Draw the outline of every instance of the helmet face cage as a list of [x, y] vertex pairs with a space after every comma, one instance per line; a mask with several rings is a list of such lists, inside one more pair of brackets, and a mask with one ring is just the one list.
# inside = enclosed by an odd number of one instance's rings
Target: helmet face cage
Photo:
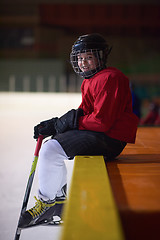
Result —
[[[108, 47], [108, 46], [103, 38], [96, 34], [89, 34], [91, 35], [86, 35], [79, 37], [72, 47], [72, 51], [70, 55], [70, 61], [75, 72], [82, 77], [87, 78], [89, 78], [93, 76], [98, 72], [106, 67], [106, 63], [108, 52], [109, 54]], [[94, 56], [93, 61], [95, 58], [95, 62], [93, 62], [92, 67], [92, 68], [86, 71], [82, 71], [79, 66], [79, 62], [78, 58], [82, 53], [86, 53], [86, 56], [89, 52], [90, 53]]]
[[[105, 65], [101, 56], [103, 55], [102, 51], [100, 51], [96, 49], [90, 49], [88, 50], [84, 50], [72, 51], [70, 55], [70, 60], [73, 68], [76, 73], [82, 77], [89, 78], [91, 77], [99, 71], [105, 67]], [[86, 71], [82, 71], [79, 66], [79, 63], [83, 61], [82, 60], [78, 60], [78, 57], [85, 52], [87, 56], [88, 53], [90, 53], [94, 55], [92, 66], [92, 69]]]

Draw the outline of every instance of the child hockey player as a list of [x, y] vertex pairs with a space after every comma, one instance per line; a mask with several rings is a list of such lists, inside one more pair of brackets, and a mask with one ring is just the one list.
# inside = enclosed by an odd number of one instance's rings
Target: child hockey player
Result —
[[138, 119], [132, 110], [132, 99], [128, 79], [122, 72], [115, 68], [106, 66], [106, 61], [111, 49], [101, 35], [97, 34], [87, 34], [79, 37], [72, 47], [70, 58], [71, 63], [75, 72], [84, 78], [81, 88], [82, 94], [82, 101], [78, 109], [73, 109], [68, 112], [59, 118], [56, 117], [42, 122], [35, 127], [35, 131], [34, 138], [37, 139], [40, 134], [45, 136], [52, 136], [50, 140], [46, 141], [41, 148], [39, 158], [39, 185], [38, 198], [35, 206], [24, 213], [21, 217], [19, 227], [24, 227], [36, 224], [53, 222], [53, 217], [57, 216], [61, 217], [61, 213], [62, 207], [66, 199], [67, 172], [64, 160], [73, 158], [77, 155], [104, 155], [107, 160], [113, 159], [121, 153], [127, 143], [134, 143], [137, 129]]

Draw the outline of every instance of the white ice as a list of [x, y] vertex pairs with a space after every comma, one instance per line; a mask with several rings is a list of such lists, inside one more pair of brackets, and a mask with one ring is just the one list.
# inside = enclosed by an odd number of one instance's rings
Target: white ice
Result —
[[[79, 93], [75, 94], [49, 93], [2, 93], [0, 95], [0, 169], [0, 240], [14, 240], [14, 237], [21, 208], [32, 162], [36, 143], [33, 137], [33, 127], [41, 121], [54, 117], [60, 116], [72, 108], [76, 108], [80, 105], [81, 97]], [[38, 227], [21, 231], [21, 235], [20, 240], [59, 240], [62, 228], [63, 227], [60, 226], [56, 227]], [[32, 207], [34, 204], [34, 196], [37, 195], [37, 187], [38, 181], [36, 173], [33, 184], [31, 194], [29, 200], [28, 207]], [[72, 160], [66, 162], [68, 173], [68, 185], [70, 186], [72, 172], [74, 161]]]

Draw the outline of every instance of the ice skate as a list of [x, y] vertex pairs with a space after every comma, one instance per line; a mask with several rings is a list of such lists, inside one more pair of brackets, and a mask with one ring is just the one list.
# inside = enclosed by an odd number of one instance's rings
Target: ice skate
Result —
[[56, 197], [55, 212], [54, 210], [53, 219], [51, 222], [50, 221], [48, 225], [59, 225], [63, 223], [63, 212], [64, 206], [66, 203], [67, 195], [66, 197], [67, 188], [67, 184], [63, 186], [62, 191], [63, 195], [59, 197]]
[[56, 201], [55, 200], [49, 201], [44, 201], [41, 199], [37, 199], [35, 196], [36, 201], [35, 206], [32, 208], [23, 213], [20, 219], [19, 224], [19, 228], [25, 228], [42, 224], [46, 224], [52, 221], [55, 210]]
[[[62, 197], [57, 197], [56, 200], [56, 202], [53, 216], [52, 217], [52, 221], [49, 221], [47, 225], [59, 225], [63, 223], [63, 212], [64, 206], [66, 202], [66, 198]], [[44, 223], [45, 225], [47, 224], [45, 223]]]

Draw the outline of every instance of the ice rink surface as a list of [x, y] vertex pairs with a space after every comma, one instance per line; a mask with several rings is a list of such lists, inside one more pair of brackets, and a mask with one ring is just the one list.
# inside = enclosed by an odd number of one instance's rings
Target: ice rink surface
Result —
[[[33, 127], [41, 121], [49, 119], [53, 117], [59, 117], [72, 108], [78, 108], [81, 101], [81, 96], [79, 93], [75, 94], [51, 93], [2, 93], [0, 95], [0, 150], [0, 197], [1, 200], [0, 205], [0, 240], [14, 240], [15, 233], [27, 183], [30, 171], [36, 144], [35, 140], [33, 138]], [[20, 240], [58, 240], [61, 233], [62, 226], [56, 227], [38, 227], [21, 231]], [[28, 208], [34, 206], [34, 196], [37, 195], [38, 181], [36, 173], [35, 176], [29, 201]], [[70, 184], [74, 160], [66, 161], [68, 172], [68, 187]]]

